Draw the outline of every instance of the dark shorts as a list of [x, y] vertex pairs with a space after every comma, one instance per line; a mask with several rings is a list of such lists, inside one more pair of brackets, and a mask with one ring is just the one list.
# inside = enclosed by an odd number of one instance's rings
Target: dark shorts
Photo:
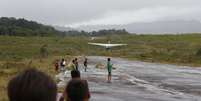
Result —
[[108, 75], [111, 76], [111, 72], [108, 72]]

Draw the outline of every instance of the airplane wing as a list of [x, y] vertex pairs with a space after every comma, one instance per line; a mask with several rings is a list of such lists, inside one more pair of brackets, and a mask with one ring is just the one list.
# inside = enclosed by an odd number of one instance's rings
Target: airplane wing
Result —
[[110, 47], [121, 46], [123, 46], [128, 44], [106, 44]]
[[96, 43], [87, 43], [93, 45], [102, 46], [106, 47], [107, 45], [108, 44]]
[[109, 44], [97, 43], [88, 43], [88, 44], [100, 46], [109, 47], [121, 46], [128, 45], [126, 44]]

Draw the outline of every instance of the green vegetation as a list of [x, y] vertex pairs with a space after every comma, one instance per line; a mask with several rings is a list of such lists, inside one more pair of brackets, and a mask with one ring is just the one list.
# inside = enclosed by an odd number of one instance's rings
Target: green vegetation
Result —
[[[10, 60], [15, 61], [20, 61], [24, 59], [38, 58], [56, 56], [62, 56], [69, 55], [73, 56], [78, 55], [98, 55], [120, 57], [138, 60], [154, 62], [160, 62], [178, 64], [201, 66], [201, 60], [200, 62], [201, 57], [201, 34], [186, 34], [184, 35], [113, 35], [99, 38], [92, 41], [90, 37], [82, 36], [72, 37], [74, 36], [64, 37], [18, 37], [0, 36], [0, 61]], [[129, 46], [119, 47], [114, 48], [110, 51], [106, 51], [103, 47], [93, 46], [86, 44], [89, 42], [99, 42], [106, 43], [108, 39], [113, 43], [127, 43]]]
[[[59, 36], [53, 37], [27, 37], [5, 36], [0, 36], [0, 87], [1, 93], [0, 91], [1, 96], [0, 101], [8, 101], [6, 94], [6, 90], [7, 82], [17, 73], [25, 69], [30, 67], [34, 67], [46, 72], [51, 76], [54, 76], [55, 74], [53, 66], [53, 62], [57, 59], [65, 58], [69, 61], [72, 56], [95, 55], [120, 57], [135, 60], [163, 63], [167, 63], [183, 65], [197, 66], [201, 66], [201, 34], [172, 35], [130, 35], [127, 34], [123, 35], [112, 35], [103, 37], [100, 37], [95, 40], [91, 40], [91, 38], [86, 36], [79, 36], [57, 37]], [[110, 51], [106, 51], [103, 47], [93, 46], [86, 44], [89, 42], [102, 42], [104, 43], [111, 39], [111, 43], [127, 43], [129, 46], [119, 47], [114, 48]]]
[[37, 23], [38, 22], [30, 21], [26, 20], [22, 18], [18, 19], [11, 17], [12, 18], [5, 17], [1, 17], [0, 20], [0, 35], [18, 36], [52, 36], [59, 35], [60, 33], [60, 32], [55, 30], [53, 27]]

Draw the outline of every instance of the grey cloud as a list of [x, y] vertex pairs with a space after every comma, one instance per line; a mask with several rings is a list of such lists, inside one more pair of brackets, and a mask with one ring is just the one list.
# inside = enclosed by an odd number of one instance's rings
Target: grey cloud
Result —
[[[31, 20], [35, 20], [46, 24], [67, 25], [72, 24], [91, 23], [89, 22], [97, 23], [99, 23], [95, 21], [99, 21], [102, 19], [106, 19], [110, 20], [111, 18], [112, 17], [117, 16], [121, 16], [122, 12], [125, 16], [126, 14], [125, 13], [131, 12], [135, 13], [135, 11], [138, 12], [143, 9], [150, 9], [146, 11], [148, 11], [153, 12], [150, 10], [154, 10], [154, 8], [161, 7], [161, 8], [166, 7], [173, 7], [173, 9], [169, 9], [173, 12], [174, 8], [179, 7], [186, 10], [186, 14], [183, 14], [186, 16], [181, 19], [200, 19], [201, 14], [195, 10], [191, 10], [193, 9], [200, 6], [201, 5], [201, 1], [199, 0], [0, 0], [0, 16], [4, 16], [23, 17]], [[180, 16], [172, 16], [176, 19], [180, 19], [182, 17]], [[159, 18], [155, 17], [155, 20], [159, 20], [163, 19], [161, 17]], [[125, 23], [125, 22], [121, 21], [123, 22], [117, 22], [120, 23]], [[114, 18], [118, 20], [118, 17]], [[114, 22], [112, 20], [108, 22]], [[132, 22], [133, 22], [133, 18], [132, 20], [130, 22]], [[169, 13], [172, 14], [176, 14], [174, 13]], [[126, 21], [127, 24], [129, 21]], [[163, 16], [162, 14], [159, 16]], [[167, 14], [165, 14], [168, 18]]]
[[200, 12], [201, 12], [201, 7], [189, 7], [191, 8], [185, 7], [167, 7], [161, 6], [163, 7], [158, 6], [160, 7], [144, 8], [135, 10], [121, 11], [115, 11], [106, 13], [104, 16], [97, 19], [93, 19], [88, 21], [82, 22], [74, 23], [70, 25], [65, 25], [67, 26], [74, 27], [74, 28], [82, 26], [93, 25], [124, 25], [133, 23], [137, 23], [142, 22], [140, 23], [149, 22], [164, 20], [181, 20], [178, 18], [182, 18], [182, 20], [189, 19], [196, 19], [192, 16], [189, 18], [189, 15], [194, 15]]

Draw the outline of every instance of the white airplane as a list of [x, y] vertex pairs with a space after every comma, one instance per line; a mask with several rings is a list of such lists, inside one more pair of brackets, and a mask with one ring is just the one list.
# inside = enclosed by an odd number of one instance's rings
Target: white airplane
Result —
[[93, 45], [105, 47], [107, 49], [111, 49], [109, 48], [120, 46], [124, 46], [128, 44], [110, 44], [110, 42], [107, 43], [109, 44], [101, 43], [89, 43], [87, 44]]

